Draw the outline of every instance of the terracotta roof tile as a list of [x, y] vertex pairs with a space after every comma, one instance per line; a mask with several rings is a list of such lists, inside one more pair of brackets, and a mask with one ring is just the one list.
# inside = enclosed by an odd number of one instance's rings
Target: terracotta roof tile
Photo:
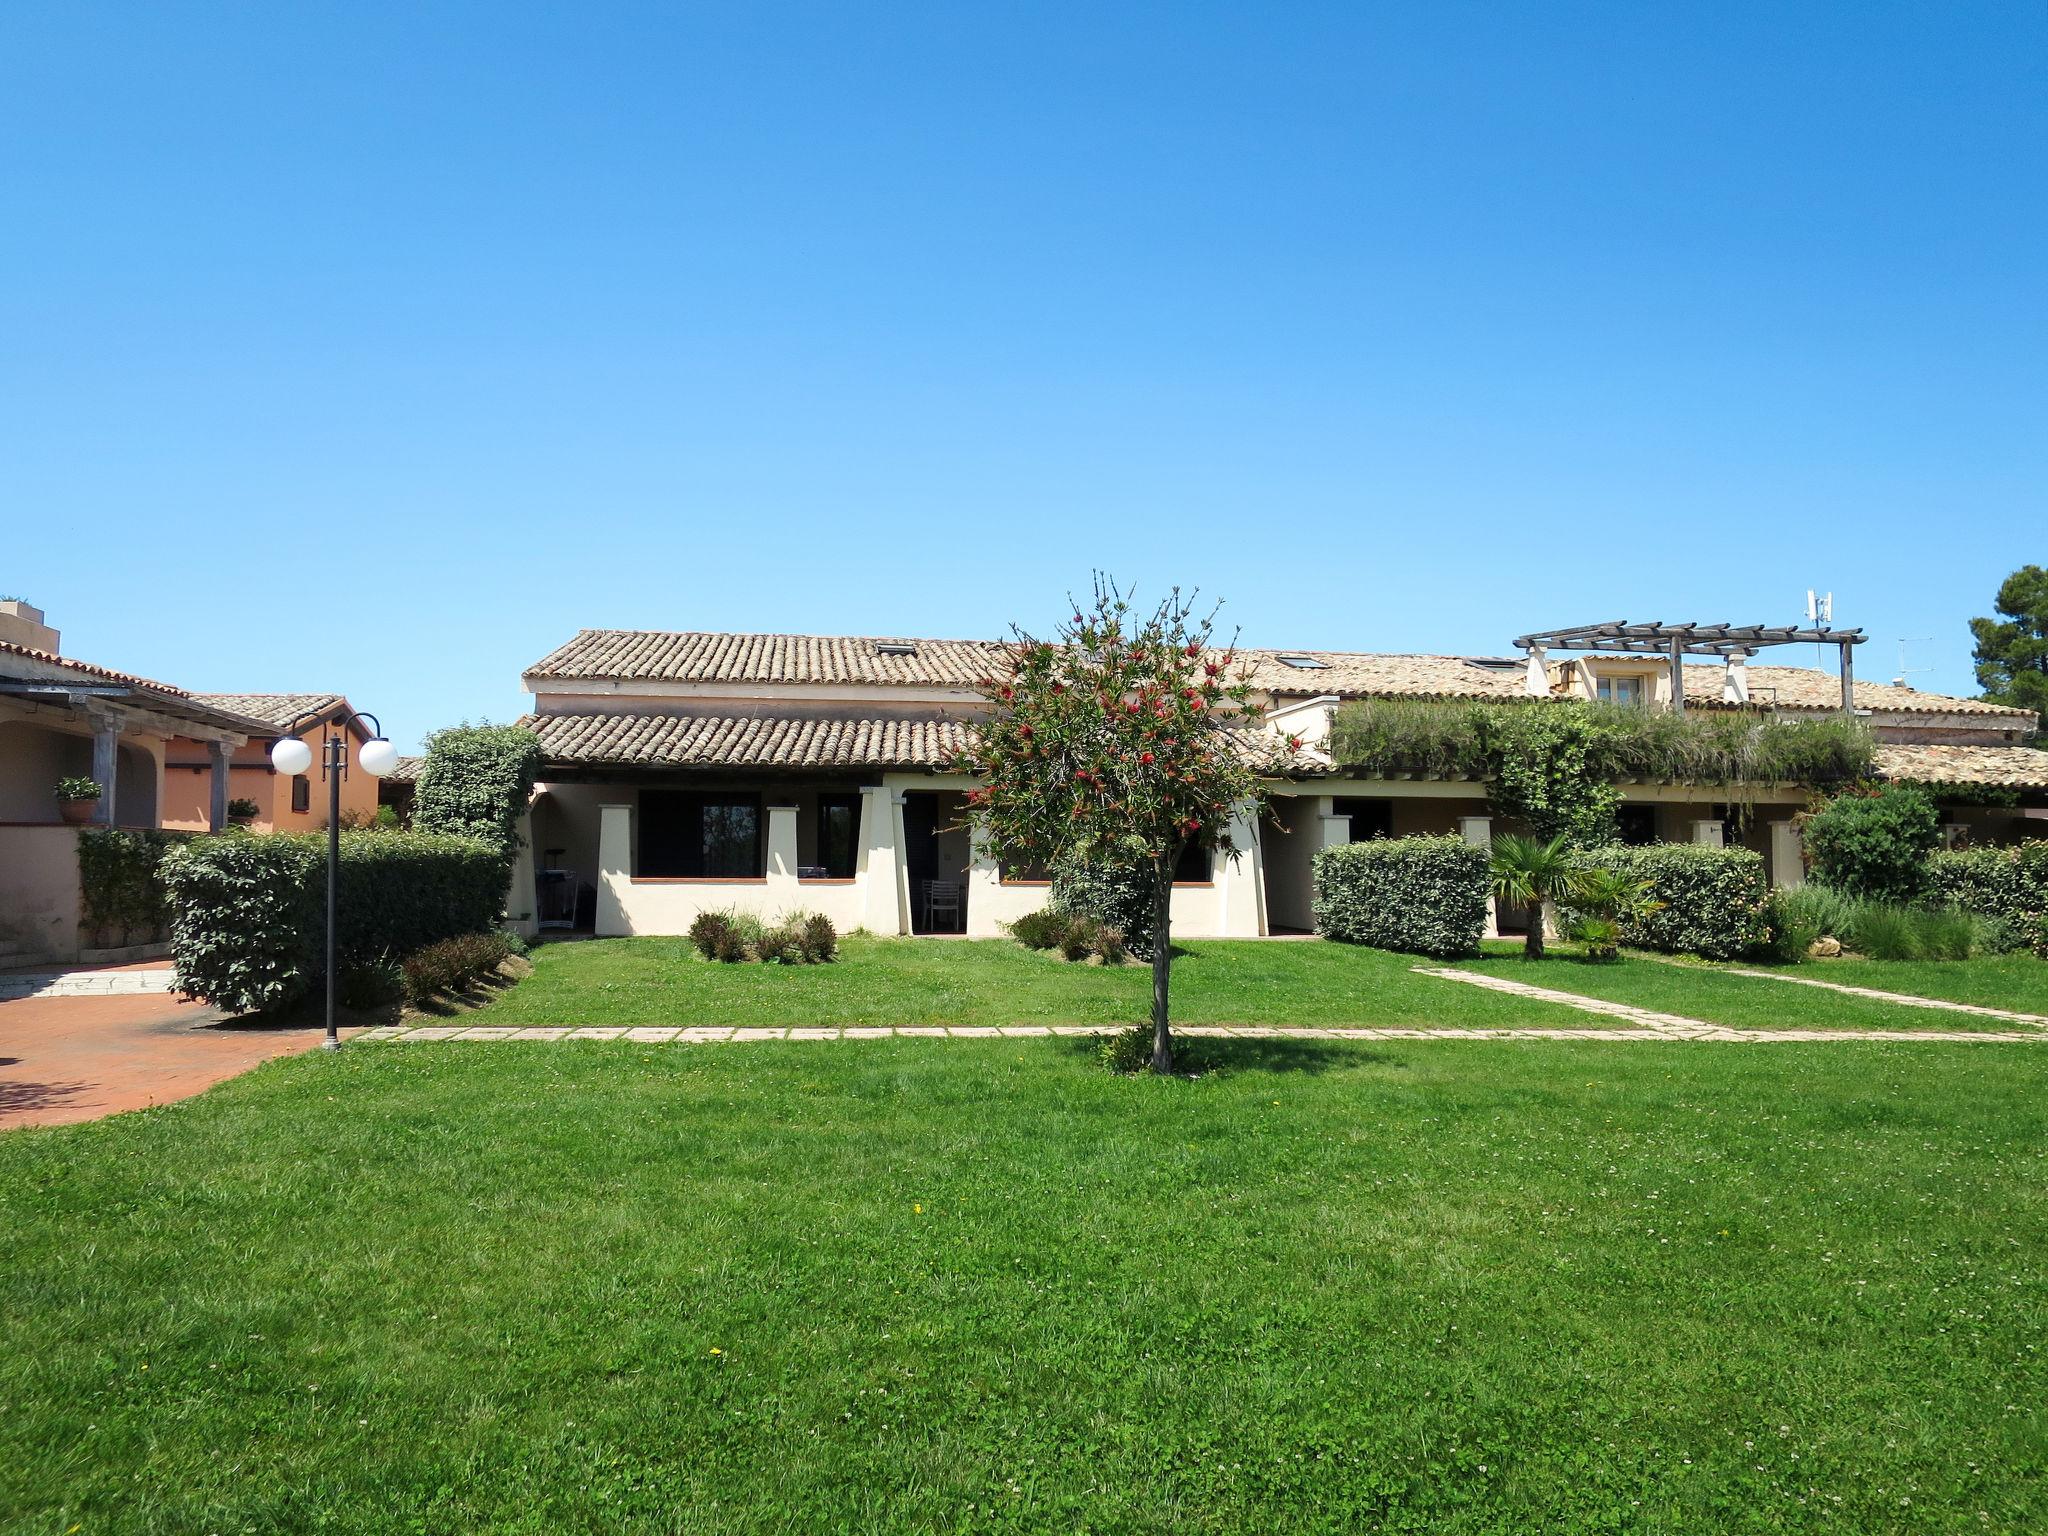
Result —
[[298, 715], [309, 712], [323, 713], [346, 702], [344, 696], [336, 693], [291, 693], [277, 694], [209, 693], [191, 695], [200, 702], [281, 728]]
[[[526, 676], [557, 679], [823, 684], [836, 683], [969, 687], [999, 665], [1005, 647], [993, 642], [730, 633], [586, 630], [527, 670]], [[914, 646], [912, 654], [888, 654], [882, 646]]]
[[1876, 750], [1875, 772], [1886, 779], [2010, 788], [2048, 788], [2048, 751], [2028, 747], [1918, 744], [1880, 744]]
[[[1839, 677], [1815, 668], [1750, 664], [1747, 669], [1753, 703], [1773, 703], [1782, 708], [1834, 710], [1841, 706]], [[1884, 713], [1926, 713], [2029, 717], [2033, 712], [1980, 700], [1947, 696], [1890, 684], [1857, 679], [1853, 685], [1856, 707]], [[1687, 700], [1711, 703], [1720, 700], [1724, 671], [1721, 666], [1694, 665], [1686, 668]]]
[[177, 698], [192, 698], [187, 691], [171, 685], [6, 641], [0, 641], [0, 651], [72, 670], [103, 680], [140, 688]]
[[520, 721], [539, 736], [548, 763], [557, 767], [596, 766], [807, 768], [945, 767], [968, 742], [968, 725], [955, 719], [833, 719], [780, 716], [691, 716], [660, 714], [541, 714]]

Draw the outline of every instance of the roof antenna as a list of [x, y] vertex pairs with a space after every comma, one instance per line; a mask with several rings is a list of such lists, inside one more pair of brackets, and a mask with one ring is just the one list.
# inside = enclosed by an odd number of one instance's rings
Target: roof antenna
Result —
[[1897, 641], [1899, 649], [1899, 663], [1898, 674], [1893, 680], [1894, 686], [1911, 687], [1909, 679], [1911, 674], [1933, 671], [1932, 666], [1913, 667], [1908, 665], [1908, 656], [1907, 647], [1912, 644], [1925, 644], [1932, 643], [1932, 637], [1899, 637]]
[[[1833, 592], [1822, 594], [1813, 589], [1808, 589], [1806, 595], [1806, 619], [1809, 628], [1831, 625], [1833, 621]], [[1816, 668], [1824, 666], [1824, 647], [1816, 643]]]

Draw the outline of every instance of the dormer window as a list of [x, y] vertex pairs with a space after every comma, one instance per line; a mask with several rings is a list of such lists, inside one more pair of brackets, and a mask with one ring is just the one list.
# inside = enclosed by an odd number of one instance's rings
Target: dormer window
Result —
[[913, 641], [901, 641], [885, 640], [876, 642], [875, 651], [878, 656], [913, 657], [918, 654], [917, 644]]
[[1640, 708], [1646, 701], [1645, 679], [1641, 674], [1629, 675], [1601, 676], [1596, 681], [1596, 696], [1599, 702]]
[[1301, 670], [1318, 670], [1327, 669], [1330, 664], [1319, 659], [1304, 655], [1282, 655], [1276, 658], [1282, 665]]

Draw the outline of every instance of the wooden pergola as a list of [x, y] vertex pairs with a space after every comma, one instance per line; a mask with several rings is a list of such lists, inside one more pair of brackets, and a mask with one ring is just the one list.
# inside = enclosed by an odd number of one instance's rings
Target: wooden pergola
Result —
[[1853, 648], [1868, 639], [1861, 628], [1850, 628], [1684, 623], [1632, 623], [1625, 620], [1536, 632], [1518, 637], [1513, 644], [1532, 655], [1548, 651], [1654, 654], [1668, 658], [1673, 709], [1682, 713], [1685, 707], [1683, 665], [1686, 655], [1716, 656], [1728, 660], [1744, 660], [1763, 648], [1799, 644], [1832, 645], [1839, 649], [1842, 712], [1854, 714]]

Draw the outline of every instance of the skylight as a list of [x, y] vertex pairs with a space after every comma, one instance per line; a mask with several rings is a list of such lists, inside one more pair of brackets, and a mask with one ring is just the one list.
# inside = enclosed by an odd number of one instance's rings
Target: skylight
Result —
[[918, 652], [916, 641], [897, 641], [885, 640], [876, 642], [876, 654], [882, 656], [916, 656]]
[[1330, 664], [1319, 659], [1304, 655], [1282, 655], [1276, 658], [1282, 664], [1296, 669], [1309, 670], [1327, 669]]

